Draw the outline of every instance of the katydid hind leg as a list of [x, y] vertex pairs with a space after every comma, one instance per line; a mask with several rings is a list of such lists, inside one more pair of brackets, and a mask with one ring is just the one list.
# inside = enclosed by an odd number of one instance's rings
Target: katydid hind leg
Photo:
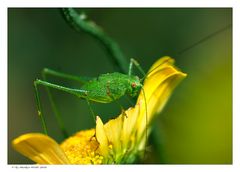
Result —
[[[46, 81], [40, 80], [35, 80], [34, 83], [35, 93], [35, 97], [37, 105], [38, 114], [41, 120], [42, 125], [44, 132], [44, 134], [48, 134], [45, 117], [44, 116], [42, 109], [42, 107], [39, 94], [38, 86], [41, 85], [46, 87], [47, 89], [52, 88], [68, 93], [79, 97], [85, 97], [83, 96], [87, 94], [85, 93], [88, 91], [75, 89], [65, 87], [58, 85], [50, 83]], [[65, 137], [67, 136], [67, 132], [63, 124], [63, 123], [60, 122], [61, 120], [60, 116], [56, 116], [58, 121], [58, 125], [59, 125], [61, 130]], [[53, 103], [55, 107], [55, 104], [52, 98], [51, 94], [50, 93], [50, 98], [51, 104], [53, 101]], [[59, 112], [57, 111], [56, 111], [57, 113]]]
[[39, 93], [38, 89], [37, 84], [35, 81], [34, 84], [35, 98], [37, 105], [38, 116], [40, 117], [40, 118], [43, 130], [43, 133], [47, 135], [48, 135], [48, 129], [47, 131], [46, 121], [43, 113], [42, 112], [42, 106], [40, 100]]
[[[82, 85], [92, 79], [89, 77], [76, 76], [74, 75], [68, 74], [61, 72], [53, 70], [48, 68], [44, 68], [42, 71], [42, 76], [45, 81], [48, 81], [47, 76], [53, 76], [57, 78], [61, 78], [75, 81], [80, 82]], [[49, 88], [47, 87], [46, 86], [46, 90], [50, 101], [51, 107], [53, 110], [54, 116], [56, 117], [58, 125], [64, 137], [67, 138], [69, 135], [64, 124], [63, 119], [62, 121], [62, 116], [58, 109], [53, 97], [53, 96]]]
[[86, 99], [88, 106], [92, 115], [94, 123], [96, 120], [96, 114], [95, 114], [91, 105], [89, 99]]
[[82, 84], [84, 84], [88, 82], [92, 79], [92, 77], [80, 76], [78, 76], [74, 75], [61, 72], [47, 68], [44, 68], [42, 71], [42, 75], [44, 79], [45, 79], [47, 75], [53, 76], [56, 77], [65, 79], [70, 80], [76, 81]]
[[[62, 117], [61, 113], [59, 111], [55, 102], [52, 94], [49, 88], [45, 86], [46, 90], [50, 103], [51, 107], [53, 111], [53, 113], [56, 119], [57, 119], [57, 123], [61, 131], [62, 134], [66, 139], [69, 135], [67, 131], [64, 123]], [[47, 79], [47, 75], [53, 75], [51, 76], [62, 77], [57, 74], [56, 76], [55, 73], [57, 72], [50, 70], [52, 69], [44, 68], [42, 71], [42, 76], [45, 81], [49, 81]]]

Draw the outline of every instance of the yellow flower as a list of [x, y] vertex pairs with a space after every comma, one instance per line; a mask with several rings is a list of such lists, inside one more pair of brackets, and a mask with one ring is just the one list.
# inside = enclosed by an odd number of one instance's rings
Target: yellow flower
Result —
[[140, 93], [135, 106], [130, 108], [116, 118], [111, 120], [104, 124], [98, 116], [96, 122], [96, 128], [79, 132], [67, 139], [62, 143], [60, 145], [48, 136], [38, 133], [25, 134], [17, 138], [13, 142], [13, 146], [17, 151], [39, 164], [104, 164], [133, 163], [137, 157], [141, 156], [145, 148], [147, 136], [150, 131], [150, 124], [152, 120], [162, 109], [176, 86], [186, 75], [173, 66], [174, 60], [169, 57], [163, 57], [153, 64], [148, 73], [143, 85], [143, 89]]

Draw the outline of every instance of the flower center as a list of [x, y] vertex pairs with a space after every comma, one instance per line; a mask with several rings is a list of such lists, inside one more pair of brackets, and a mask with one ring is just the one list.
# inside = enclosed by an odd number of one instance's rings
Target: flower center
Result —
[[97, 153], [97, 151], [99, 144], [96, 139], [94, 135], [95, 135], [95, 129], [91, 129], [89, 130], [81, 131], [72, 136], [67, 139], [60, 145], [63, 150], [71, 163], [72, 164], [102, 164], [103, 160], [103, 157]]

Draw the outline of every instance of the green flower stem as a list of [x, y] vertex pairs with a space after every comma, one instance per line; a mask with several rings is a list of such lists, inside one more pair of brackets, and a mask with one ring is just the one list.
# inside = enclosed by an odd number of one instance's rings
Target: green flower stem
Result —
[[117, 43], [108, 36], [108, 35], [103, 32], [103, 30], [92, 21], [88, 20], [87, 19], [86, 15], [84, 13], [78, 14], [74, 9], [70, 8], [65, 8], [61, 10], [65, 19], [68, 23], [70, 25], [77, 31], [83, 31], [94, 37], [96, 39], [102, 43], [106, 50], [109, 55], [109, 57], [113, 64], [120, 69], [121, 72], [126, 73], [128, 72], [128, 63], [120, 48]]
[[161, 134], [161, 129], [159, 125], [160, 125], [157, 120], [156, 121], [152, 123], [152, 130], [150, 136], [150, 141], [153, 146], [154, 151], [157, 152], [157, 154], [156, 152], [157, 158], [159, 163], [164, 164], [166, 163], [164, 150], [163, 143], [163, 138]]

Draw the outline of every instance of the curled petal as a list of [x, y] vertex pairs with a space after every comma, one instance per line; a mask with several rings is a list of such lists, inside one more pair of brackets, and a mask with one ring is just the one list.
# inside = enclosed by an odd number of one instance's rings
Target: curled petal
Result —
[[[153, 64], [148, 73], [149, 73], [144, 83], [143, 89], [145, 92], [145, 96], [144, 98], [144, 93], [142, 90], [138, 98], [138, 104], [140, 104], [140, 111], [137, 124], [136, 123], [136, 128], [138, 128], [138, 139], [141, 139], [144, 132], [149, 123], [151, 122], [153, 117], [161, 111], [169, 98], [171, 94], [179, 82], [185, 77], [186, 77], [186, 74], [180, 71], [173, 65], [174, 61], [174, 60], [169, 57], [163, 57]], [[145, 104], [145, 100], [147, 105], [147, 110]]]
[[35, 162], [39, 164], [69, 164], [69, 160], [67, 158], [65, 154], [58, 144], [51, 138], [43, 134], [37, 133], [28, 133], [30, 134], [26, 134], [22, 135], [14, 140], [13, 140], [12, 144], [15, 149], [22, 154]]

